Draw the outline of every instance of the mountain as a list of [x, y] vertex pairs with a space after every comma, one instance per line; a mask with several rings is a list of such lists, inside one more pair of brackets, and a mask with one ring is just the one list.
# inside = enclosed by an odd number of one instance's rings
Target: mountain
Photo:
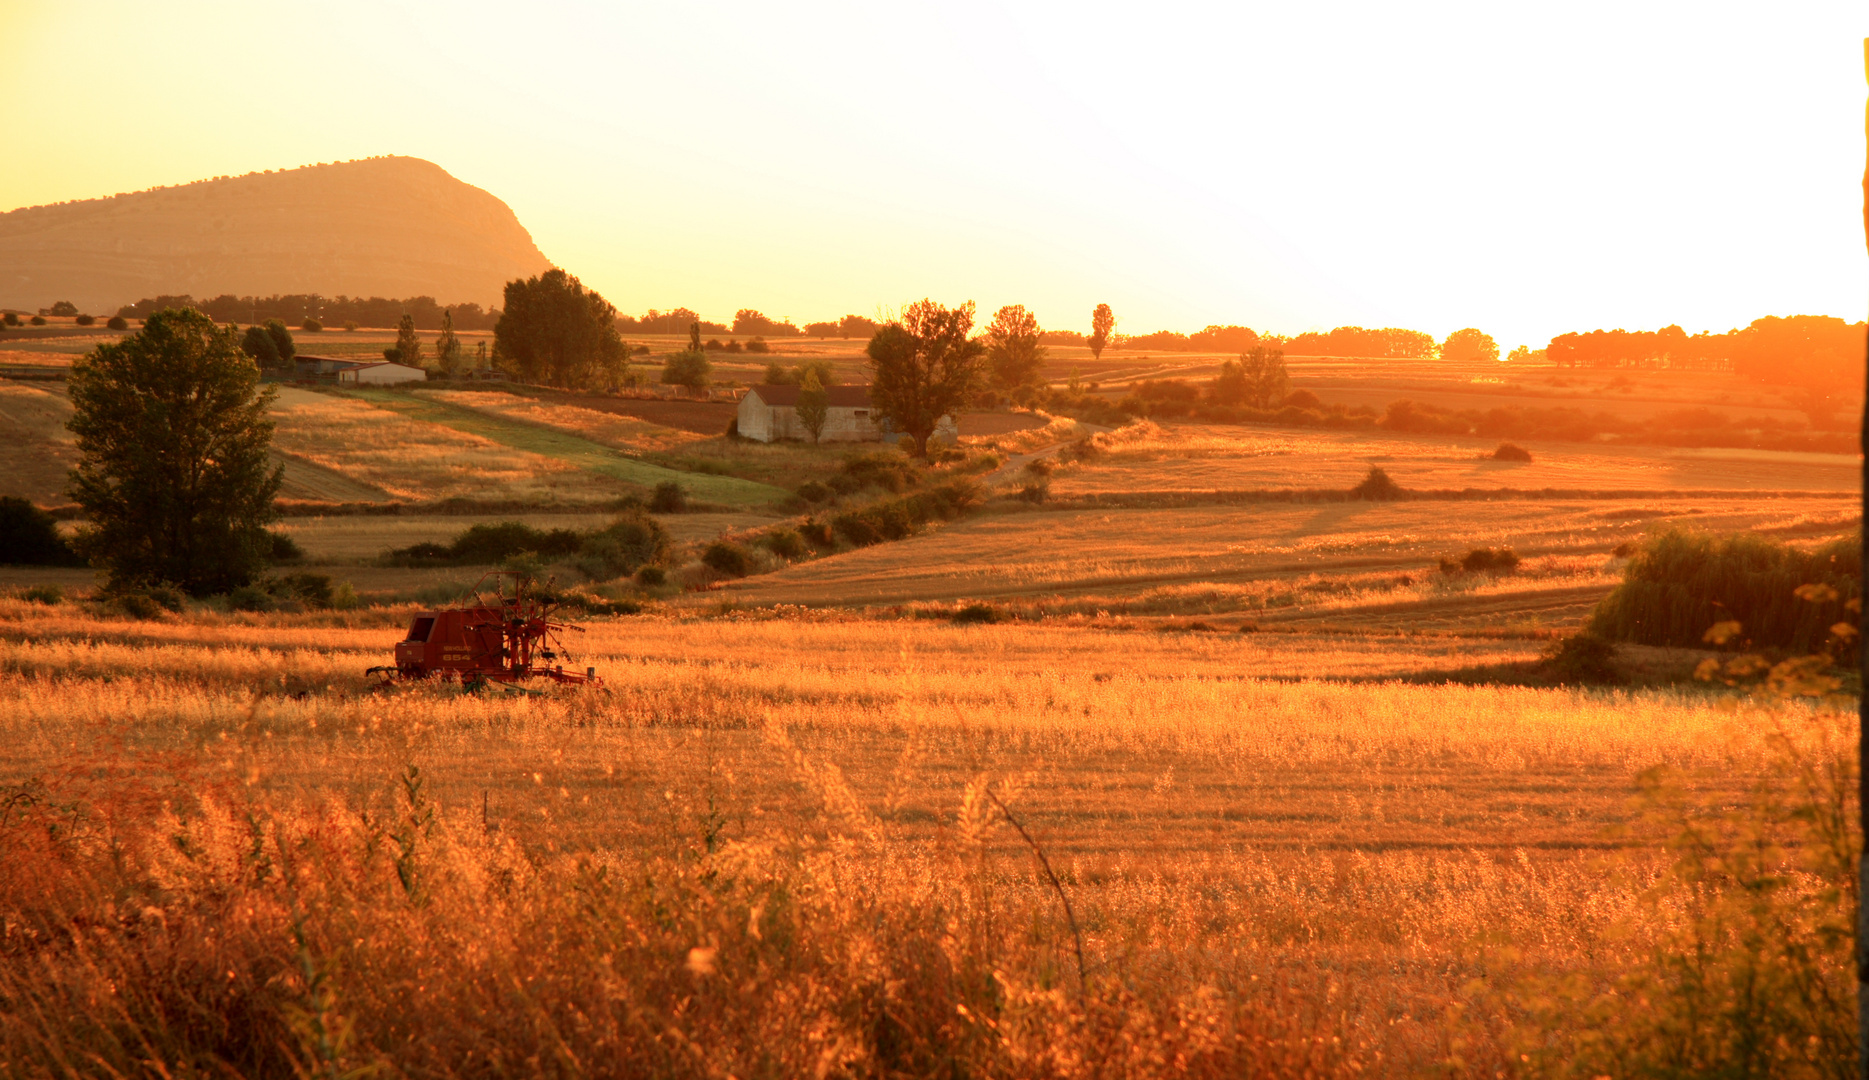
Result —
[[163, 294], [263, 296], [284, 293], [389, 297], [432, 296], [443, 303], [498, 304], [504, 282], [551, 268], [510, 208], [490, 193], [457, 180], [437, 165], [422, 159], [392, 156], [207, 180], [106, 198], [19, 209], [0, 215], [0, 307], [34, 310], [68, 299], [82, 310], [104, 315], [138, 299]]

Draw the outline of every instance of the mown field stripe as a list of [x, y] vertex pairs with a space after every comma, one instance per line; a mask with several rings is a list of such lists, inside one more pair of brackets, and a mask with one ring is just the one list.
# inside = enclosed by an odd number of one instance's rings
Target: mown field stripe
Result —
[[783, 499], [788, 493], [779, 488], [740, 478], [687, 472], [645, 462], [579, 436], [536, 424], [493, 416], [478, 411], [392, 391], [346, 389], [337, 393], [409, 418], [488, 438], [507, 446], [561, 460], [586, 471], [647, 487], [669, 481], [677, 482], [696, 500], [744, 508], [764, 505]]

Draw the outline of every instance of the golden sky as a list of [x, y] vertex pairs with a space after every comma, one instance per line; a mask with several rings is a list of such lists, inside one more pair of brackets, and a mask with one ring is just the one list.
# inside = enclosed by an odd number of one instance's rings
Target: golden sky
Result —
[[746, 306], [802, 321], [891, 307], [917, 297], [1028, 305], [1047, 326], [1084, 330], [1095, 303], [1112, 303], [1128, 333], [1232, 322], [1284, 333], [1344, 324], [1486, 329], [1508, 347], [1594, 327], [1726, 329], [1766, 313], [1863, 316], [1869, 284], [1861, 222], [1866, 7], [1856, 2], [1698, 3], [870, 3], [133, 3], [0, 0], [0, 97], [8, 122], [0, 153], [0, 209], [302, 164], [388, 154], [422, 156], [507, 201], [547, 255], [628, 312], [687, 305], [714, 319]]

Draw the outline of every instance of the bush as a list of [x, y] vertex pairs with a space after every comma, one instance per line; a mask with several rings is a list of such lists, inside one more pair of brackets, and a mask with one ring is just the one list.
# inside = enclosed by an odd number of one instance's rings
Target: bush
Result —
[[745, 348], [748, 353], [757, 353], [761, 354], [770, 353], [770, 348], [767, 342], [761, 337], [755, 337], [745, 344]]
[[1025, 485], [1016, 496], [1022, 501], [1034, 504], [1041, 504], [1047, 501], [1049, 497], [1049, 483], [1042, 480], [1037, 482]]
[[550, 558], [577, 554], [583, 539], [572, 531], [560, 529], [543, 532], [518, 521], [504, 521], [499, 523], [474, 525], [457, 537], [451, 546], [450, 553], [455, 562], [467, 564], [493, 564], [517, 555], [532, 554]]
[[[1781, 649], [1800, 654], [1813, 653], [1827, 642], [1834, 624], [1859, 622], [1847, 606], [1861, 595], [1860, 537], [1842, 539], [1808, 550], [1751, 534], [1720, 536], [1675, 530], [1647, 541], [1626, 566], [1624, 582], [1599, 604], [1589, 623], [1589, 631], [1605, 639], [1650, 645], [1705, 648], [1707, 632], [1717, 623], [1736, 622], [1740, 628], [1730, 641], [1737, 647]], [[1816, 586], [1799, 597], [1800, 586]]]
[[324, 327], [320, 320], [314, 317], [306, 317], [301, 325], [301, 330], [305, 332], [314, 333], [322, 332]]
[[667, 574], [663, 568], [656, 566], [643, 566], [638, 569], [634, 577], [637, 584], [644, 587], [659, 587], [667, 583]]
[[236, 611], [260, 613], [271, 612], [277, 609], [278, 603], [271, 593], [257, 586], [248, 585], [239, 587], [228, 594], [227, 601], [230, 609]]
[[63, 591], [61, 587], [54, 585], [41, 585], [28, 588], [22, 593], [22, 598], [30, 602], [47, 606], [55, 606], [61, 603], [63, 599]]
[[33, 315], [29, 321], [31, 326], [43, 326], [47, 325], [47, 321], [45, 317], [37, 315]]
[[1586, 631], [1561, 640], [1545, 652], [1544, 669], [1560, 683], [1610, 685], [1624, 682], [1622, 674], [1615, 664], [1617, 653], [1615, 645]]
[[1494, 548], [1479, 547], [1471, 549], [1457, 561], [1443, 558], [1441, 565], [1442, 572], [1490, 573], [1509, 574], [1515, 571], [1520, 564], [1520, 558], [1510, 547]]
[[761, 543], [774, 554], [782, 558], [794, 561], [805, 557], [809, 552], [804, 540], [797, 531], [781, 527], [770, 530], [762, 536]]
[[120, 315], [109, 317], [106, 323], [107, 328], [114, 331], [126, 331], [129, 325], [127, 319]]
[[1044, 458], [1034, 458], [1025, 464], [1023, 471], [1034, 476], [1042, 478], [1051, 476], [1055, 470], [1054, 462]]
[[802, 499], [809, 503], [818, 504], [831, 500], [834, 496], [834, 492], [823, 483], [816, 481], [807, 481], [797, 489], [796, 494]]
[[58, 531], [56, 520], [24, 497], [0, 496], [0, 564], [54, 566], [76, 566], [84, 563]]
[[750, 573], [752, 568], [751, 554], [744, 548], [732, 542], [723, 540], [712, 543], [705, 551], [702, 557], [702, 562], [715, 571], [728, 576], [743, 577]]
[[830, 524], [812, 519], [808, 519], [799, 526], [798, 531], [802, 538], [815, 547], [821, 550], [829, 550], [835, 547], [835, 538]]
[[290, 535], [279, 532], [269, 532], [270, 544], [269, 560], [276, 564], [301, 562], [305, 557], [304, 551]]
[[1323, 406], [1321, 399], [1311, 391], [1303, 389], [1299, 389], [1285, 396], [1282, 403], [1284, 406], [1304, 410], [1321, 410]]
[[952, 617], [952, 621], [959, 624], [993, 624], [1003, 621], [1005, 617], [998, 609], [983, 603], [971, 603], [957, 610]]
[[1492, 456], [1494, 460], [1517, 462], [1532, 462], [1532, 456], [1529, 451], [1512, 443], [1502, 443], [1497, 447]]
[[153, 619], [159, 617], [164, 609], [153, 599], [142, 593], [126, 593], [111, 598], [110, 605], [130, 616], [139, 619]]
[[75, 323], [80, 326], [91, 326], [95, 324], [95, 317], [88, 314], [81, 314], [75, 317]]
[[306, 573], [298, 573], [284, 576], [271, 582], [268, 591], [278, 597], [298, 600], [307, 607], [316, 610], [329, 609], [336, 606], [334, 589], [331, 579], [325, 575]]
[[[623, 512], [610, 526], [583, 541], [581, 569], [593, 578], [607, 578], [627, 575], [664, 558], [667, 554], [669, 543], [666, 531], [661, 524], [638, 508]], [[592, 573], [593, 568], [602, 573]]]
[[687, 510], [687, 502], [684, 490], [676, 481], [666, 481], [657, 484], [649, 503], [649, 510], [658, 513], [678, 513]]
[[684, 350], [668, 355], [660, 381], [665, 384], [682, 386], [697, 393], [707, 388], [711, 381], [711, 364], [703, 350]]
[[913, 464], [899, 453], [880, 452], [854, 455], [844, 460], [840, 477], [853, 485], [849, 490], [857, 490], [863, 487], [876, 487], [898, 494], [919, 484], [920, 478]]
[[358, 322], [346, 320], [343, 325], [343, 329], [346, 331], [355, 331], [358, 327]]
[[1372, 466], [1364, 479], [1349, 491], [1352, 498], [1369, 501], [1392, 501], [1404, 497], [1405, 492], [1382, 468]]

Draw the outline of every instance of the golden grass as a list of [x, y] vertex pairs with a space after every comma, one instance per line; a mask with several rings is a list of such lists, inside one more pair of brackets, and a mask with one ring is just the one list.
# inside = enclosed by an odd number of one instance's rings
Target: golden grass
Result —
[[1535, 456], [1531, 463], [1499, 462], [1489, 457], [1500, 441], [1468, 437], [1396, 436], [1143, 421], [1096, 437], [1111, 452], [1053, 478], [1052, 489], [1057, 496], [1139, 491], [1200, 491], [1281, 488], [1350, 488], [1377, 464], [1406, 489], [1483, 488], [1668, 491], [1676, 490], [1857, 491], [1861, 482], [1859, 461], [1855, 456], [1747, 450], [1613, 448], [1561, 443], [1526, 443]]
[[282, 450], [377, 487], [397, 497], [415, 501], [460, 497], [486, 499], [593, 500], [617, 496], [625, 489], [617, 482], [583, 471], [551, 457], [505, 447], [489, 439], [434, 424], [418, 422], [353, 399], [290, 388], [281, 388], [274, 414], [277, 425], [274, 442]]
[[[10, 858], [35, 867], [36, 889], [0, 886], [11, 934], [37, 933], [45, 913], [103, 922], [81, 957], [52, 939], [18, 938], [0, 961], [0, 998], [34, 1005], [0, 1024], [0, 1067], [19, 1074], [86, 1039], [107, 1062], [215, 1048], [234, 1075], [263, 1075], [306, 1063], [452, 1076], [543, 1053], [674, 1075], [928, 1070], [941, 1053], [987, 1075], [1441, 1075], [1516, 1062], [1515, 1018], [1492, 987], [1534, 976], [1608, 978], [1666, 930], [1637, 900], [1662, 865], [1640, 832], [1619, 838], [1639, 770], [1672, 765], [1712, 793], [1735, 792], [1764, 766], [1772, 713], [1696, 695], [1326, 681], [1322, 674], [1378, 676], [1502, 651], [1444, 640], [1141, 634], [1062, 624], [967, 627], [812, 616], [696, 621], [636, 618], [596, 623], [573, 645], [608, 685], [535, 697], [464, 697], [441, 688], [365, 695], [361, 667], [383, 660], [408, 609], [319, 616], [194, 616], [137, 624], [0, 600], [0, 785], [29, 797], [0, 833]], [[1041, 842], [1075, 911], [1087, 966], [1081, 989], [1058, 897], [983, 794], [989, 783]], [[167, 1021], [191, 994], [211, 1027]], [[62, 806], [101, 827], [60, 832]]]
[[691, 432], [666, 427], [631, 417], [540, 399], [499, 392], [422, 390], [419, 395], [447, 404], [564, 430], [595, 442], [633, 453], [675, 449], [710, 437]]

